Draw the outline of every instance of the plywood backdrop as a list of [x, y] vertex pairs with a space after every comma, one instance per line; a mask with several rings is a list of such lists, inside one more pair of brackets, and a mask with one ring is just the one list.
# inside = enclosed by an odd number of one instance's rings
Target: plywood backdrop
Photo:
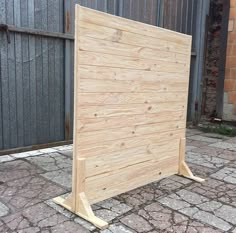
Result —
[[[75, 86], [74, 155], [73, 180], [72, 195], [83, 192], [90, 204], [103, 200], [173, 174], [180, 174], [180, 162], [184, 161], [184, 147], [183, 140], [185, 136], [186, 117], [191, 49], [191, 37], [186, 35], [107, 14], [76, 5], [75, 38]], [[78, 161], [84, 159], [83, 165], [78, 165]]]

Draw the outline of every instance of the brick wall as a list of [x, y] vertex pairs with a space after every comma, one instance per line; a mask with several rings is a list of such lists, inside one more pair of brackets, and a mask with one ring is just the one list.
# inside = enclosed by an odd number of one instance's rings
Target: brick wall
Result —
[[230, 0], [230, 13], [229, 17], [228, 34], [227, 48], [226, 63], [225, 71], [224, 90], [224, 95], [223, 114], [223, 119], [226, 120], [233, 121], [231, 120], [236, 120], [236, 0]]

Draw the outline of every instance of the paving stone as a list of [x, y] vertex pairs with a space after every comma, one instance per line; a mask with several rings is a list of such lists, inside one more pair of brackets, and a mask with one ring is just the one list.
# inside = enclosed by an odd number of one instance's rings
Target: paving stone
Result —
[[65, 217], [46, 205], [41, 203], [25, 209], [21, 213], [19, 212], [2, 218], [3, 222], [7, 225], [8, 228], [15, 232], [42, 232], [45, 228], [50, 230], [50, 232], [62, 232], [60, 233], [67, 232], [89, 232], [84, 228], [79, 225], [73, 222], [69, 222]]
[[201, 154], [208, 155], [214, 157], [218, 157], [228, 160], [235, 160], [236, 158], [236, 153], [235, 151], [231, 151], [220, 148], [208, 146], [204, 146], [204, 147], [193, 149], [192, 152], [200, 153]]
[[123, 214], [127, 213], [128, 211], [132, 210], [132, 207], [129, 206], [123, 203], [120, 204], [115, 206], [114, 206], [110, 209], [114, 212], [115, 212], [120, 215]]
[[214, 173], [217, 169], [215, 168], [211, 168], [195, 164], [188, 162], [188, 165], [192, 172], [195, 176], [198, 176], [202, 178], [208, 178], [210, 174]]
[[9, 155], [3, 155], [5, 156], [0, 156], [0, 163], [5, 162], [11, 161], [15, 159], [11, 156]]
[[139, 216], [140, 215], [133, 214], [131, 214], [121, 219], [120, 221], [124, 224], [138, 232], [144, 232], [152, 230], [153, 228], [144, 218]]
[[96, 227], [90, 223], [74, 214], [61, 206], [57, 204], [51, 199], [46, 201], [45, 200], [45, 204], [49, 205], [51, 207], [59, 213], [60, 213], [65, 216], [68, 220], [73, 221], [78, 224], [79, 224], [85, 228], [86, 229], [92, 231], [96, 229]]
[[216, 142], [218, 143], [211, 144], [208, 146], [215, 147], [223, 149], [227, 149], [231, 150], [236, 151], [236, 147], [235, 144], [233, 144], [225, 142]]
[[96, 205], [101, 207], [103, 208], [110, 209], [114, 206], [119, 205], [121, 202], [113, 198], [108, 198], [110, 199], [107, 199], [103, 201], [96, 203]]
[[52, 153], [50, 154], [42, 155], [40, 156], [27, 158], [28, 161], [38, 166], [43, 170], [47, 171], [51, 171], [58, 170], [70, 167], [72, 167], [72, 160], [58, 153]]
[[188, 139], [193, 140], [195, 140], [205, 142], [214, 143], [222, 141], [221, 139], [218, 139], [204, 136], [200, 135], [195, 135], [188, 137]]
[[214, 157], [207, 155], [203, 155], [198, 153], [192, 152], [187, 152], [186, 155], [186, 161], [192, 163], [207, 167], [212, 168], [217, 168], [221, 167], [226, 164], [230, 162], [229, 160], [221, 159], [223, 158]]
[[224, 181], [229, 183], [236, 184], [236, 168], [233, 168], [225, 167], [215, 173], [211, 175], [211, 177], [216, 178], [216, 179]]
[[207, 137], [218, 139], [222, 139], [225, 140], [230, 139], [230, 137], [223, 135], [215, 133], [203, 133], [202, 136]]
[[232, 228], [232, 226], [228, 223], [210, 213], [203, 211], [199, 211], [192, 217], [196, 218], [196, 219], [206, 223], [215, 227], [221, 230], [226, 231]]
[[194, 146], [198, 148], [200, 148], [208, 145], [212, 143], [203, 141], [194, 140], [187, 138], [186, 142], [188, 146], [189, 145]]
[[110, 225], [108, 229], [100, 231], [100, 233], [133, 233], [135, 232], [128, 229], [128, 228], [124, 226], [119, 224], [120, 225], [113, 224], [111, 225]]
[[197, 193], [201, 195], [203, 195], [216, 201], [218, 201], [235, 206], [236, 208], [236, 195], [235, 197], [236, 190], [236, 186], [231, 184], [225, 183], [221, 181], [213, 179], [208, 179], [204, 182], [200, 183], [195, 183], [190, 186], [185, 189], [187, 189], [195, 193]]
[[43, 177], [60, 185], [67, 188], [69, 190], [71, 189], [72, 179], [72, 173], [71, 168], [67, 168], [67, 169], [53, 171], [42, 174]]
[[90, 232], [83, 227], [81, 226], [80, 225], [70, 221], [65, 221], [67, 222], [64, 222], [53, 227], [51, 227], [51, 233], [88, 233]]
[[176, 233], [193, 233], [220, 233], [220, 231], [216, 230], [197, 221], [193, 220], [188, 217], [174, 211], [170, 209], [168, 209], [162, 206], [158, 203], [153, 203], [149, 205], [148, 205], [142, 209], [138, 212], [140, 216], [141, 216], [145, 219], [155, 227], [155, 231], [151, 231], [154, 233], [158, 232], [159, 233], [171, 233], [169, 232]]
[[[215, 201], [212, 201], [205, 197], [196, 193], [185, 190], [181, 190], [175, 193], [177, 194], [172, 194], [159, 200], [158, 201], [164, 205], [174, 210], [176, 210], [194, 219], [199, 220], [204, 223], [208, 224], [221, 230], [226, 231], [232, 228], [232, 226], [230, 223], [234, 224], [233, 219], [235, 215], [234, 208]], [[230, 214], [233, 216], [232, 218], [226, 218], [226, 209], [228, 209]], [[215, 216], [216, 211], [218, 213]]]
[[90, 223], [83, 219], [79, 217], [75, 217], [74, 220], [74, 222], [82, 226], [86, 229], [90, 231], [92, 231], [96, 229], [96, 227]]
[[187, 138], [189, 136], [201, 134], [203, 133], [199, 130], [197, 129], [191, 129], [187, 128], [186, 131]]
[[185, 150], [186, 152], [191, 151], [197, 148], [198, 147], [192, 146], [186, 146]]
[[9, 212], [9, 208], [4, 204], [0, 202], [0, 217], [6, 216]]
[[236, 208], [230, 207], [232, 206], [223, 205], [215, 211], [215, 215], [233, 224], [236, 224]]
[[18, 153], [11, 154], [11, 156], [15, 159], [25, 158], [30, 157], [41, 155], [44, 153], [39, 150], [32, 150], [34, 151], [30, 151]]
[[17, 179], [24, 177], [26, 177], [40, 173], [44, 172], [40, 169], [22, 160], [15, 160], [13, 161], [12, 161], [4, 163], [0, 163], [0, 182], [4, 182], [12, 180]]
[[14, 207], [15, 210], [19, 210], [36, 204], [50, 198], [63, 194], [65, 190], [61, 188], [39, 176], [29, 176], [23, 178], [11, 181], [5, 182], [4, 184], [0, 185], [0, 198], [6, 203], [13, 207]]
[[62, 150], [64, 151], [60, 151], [60, 153], [70, 158], [74, 157], [73, 156], [73, 151], [71, 150]]
[[57, 152], [57, 150], [53, 148], [47, 148], [39, 150], [39, 152], [43, 153], [44, 154]]
[[119, 214], [110, 210], [106, 209], [100, 209], [95, 211], [94, 210], [95, 215], [100, 218], [104, 220], [105, 221], [110, 222], [115, 219], [115, 218], [119, 216]]
[[215, 201], [209, 201], [198, 205], [199, 208], [205, 211], [212, 212], [213, 212], [221, 207], [222, 207], [223, 204], [219, 202]]

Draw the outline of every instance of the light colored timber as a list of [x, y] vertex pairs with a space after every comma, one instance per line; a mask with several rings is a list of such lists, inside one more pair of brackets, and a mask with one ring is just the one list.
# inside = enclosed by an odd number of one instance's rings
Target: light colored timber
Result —
[[130, 69], [120, 68], [97, 66], [84, 65], [80, 65], [80, 78], [87, 79], [85, 78], [94, 79], [111, 80], [136, 81], [138, 80], [142, 82], [143, 81], [149, 82], [149, 81], [153, 82], [158, 81], [183, 81], [185, 80], [187, 84], [188, 80], [187, 71], [185, 76], [183, 73], [171, 73], [170, 71], [166, 72], [154, 71], [156, 72], [145, 70], [140, 70]]
[[145, 93], [145, 95], [142, 93], [128, 93], [130, 92], [124, 93], [117, 92], [101, 93], [81, 93], [78, 97], [80, 101], [80, 105], [88, 106], [89, 105], [106, 105], [119, 104], [117, 105], [124, 104], [145, 104], [171, 102], [181, 102], [185, 101], [186, 97], [186, 96], [185, 92], [173, 92], [172, 91], [168, 92], [161, 93], [155, 92], [149, 92]]
[[198, 182], [202, 182], [205, 181], [205, 180], [199, 177], [194, 176], [187, 164], [186, 165], [185, 158], [185, 148], [186, 140], [185, 138], [181, 138], [180, 140], [180, 144], [179, 148], [180, 150], [179, 167], [179, 172], [178, 174], [186, 177], [190, 179], [194, 180]]
[[130, 81], [108, 80], [86, 79], [81, 78], [80, 83], [81, 83], [80, 87], [81, 91], [85, 93], [88, 92], [99, 92], [103, 93], [112, 92], [126, 92], [130, 93], [135, 92], [172, 92], [170, 91], [177, 92], [186, 92], [187, 88], [187, 82], [184, 80], [180, 80], [175, 82], [171, 80], [167, 80], [163, 82], [159, 81], [154, 81], [150, 82], [146, 81]]
[[178, 157], [176, 157], [176, 153], [173, 153], [171, 157], [161, 160], [155, 163], [153, 162], [145, 162], [141, 165], [142, 164], [133, 164], [133, 165], [120, 170], [119, 172], [113, 171], [113, 173], [108, 173], [89, 178], [87, 180], [87, 196], [91, 203], [95, 203], [103, 200], [104, 196], [106, 199], [122, 193], [126, 192], [155, 181], [160, 179], [178, 173]]
[[160, 113], [164, 111], [167, 115], [168, 114], [173, 111], [180, 111], [185, 110], [186, 106], [181, 102], [169, 102], [169, 103], [137, 104], [131, 104], [113, 105], [115, 104], [100, 106], [102, 105], [92, 106], [88, 105], [88, 106], [77, 105], [76, 107], [80, 108], [81, 111], [79, 112], [78, 117], [77, 119], [90, 118], [109, 117], [124, 116], [140, 114], [146, 114], [148, 118], [149, 114], [154, 114]]
[[185, 123], [180, 121], [181, 122], [171, 122], [159, 123], [143, 125], [133, 126], [123, 128], [113, 129], [106, 129], [97, 131], [87, 132], [82, 133], [78, 132], [79, 134], [79, 142], [84, 145], [88, 144], [89, 145], [95, 143], [106, 141], [115, 140], [132, 137], [139, 136], [152, 133], [169, 131], [174, 130], [181, 129], [185, 128]]
[[[158, 38], [150, 37], [149, 37], [145, 35], [137, 34], [116, 28], [111, 28], [100, 25], [94, 25], [86, 21], [81, 21], [80, 34], [90, 38], [99, 39], [106, 41], [110, 41], [128, 45], [138, 46], [145, 47], [158, 50], [161, 51], [168, 52], [168, 51], [185, 55], [189, 54], [188, 53], [186, 46], [181, 45], [177, 43], [164, 40]], [[149, 44], [145, 43], [147, 42], [151, 42]]]
[[88, 22], [95, 25], [102, 25], [111, 28], [115, 28], [121, 30], [123, 30], [141, 35], [144, 35], [156, 38], [162, 39], [168, 41], [172, 41], [178, 44], [189, 45], [191, 42], [191, 36], [184, 34], [173, 32], [173, 31], [161, 28], [156, 28], [155, 26], [149, 25], [135, 21], [133, 21], [119, 17], [111, 15], [108, 15], [105, 13], [98, 12], [94, 10], [83, 7], [81, 7], [80, 16], [80, 21], [83, 21]]
[[187, 69], [186, 64], [170, 62], [156, 60], [137, 59], [139, 58], [128, 57], [116, 55], [116, 56], [109, 54], [104, 54], [93, 52], [84, 51], [80, 51], [79, 56], [80, 62], [81, 60], [80, 64], [84, 65], [103, 66], [121, 68], [144, 70], [146, 70], [164, 72], [177, 72], [175, 73], [181, 72], [179, 73], [187, 72]]
[[191, 37], [189, 36], [96, 11], [76, 5], [75, 20], [74, 109], [74, 131], [72, 193], [66, 198], [58, 197], [53, 200], [59, 204], [102, 229], [107, 227], [108, 223], [96, 217], [91, 208], [92, 204], [131, 190], [174, 174], [182, 175], [196, 181], [203, 181], [202, 179], [194, 176], [185, 161], [185, 134], [187, 103], [191, 50]]
[[114, 152], [124, 151], [128, 149], [147, 145], [160, 143], [168, 141], [174, 141], [184, 135], [185, 131], [184, 129], [177, 129], [179, 130], [171, 131], [160, 132], [157, 134], [155, 133], [142, 135], [140, 136], [118, 139], [110, 141], [106, 141], [95, 143], [93, 143], [90, 147], [87, 145], [82, 145], [81, 147], [77, 148], [81, 156], [83, 156], [87, 158], [94, 156], [96, 156], [102, 154], [110, 154]]
[[[133, 36], [134, 35], [126, 32], [123, 32], [119, 39], [118, 38], [116, 42], [114, 38], [114, 33], [116, 33], [116, 29], [114, 32], [107, 32], [112, 35], [110, 35], [110, 40], [105, 30], [98, 32], [99, 26], [96, 26], [96, 28], [92, 30], [86, 29], [81, 29], [81, 35], [86, 30], [89, 36], [80, 36], [80, 49], [86, 51], [92, 51], [106, 54], [110, 54], [140, 58], [151, 60], [159, 60], [175, 62], [180, 63], [186, 63], [187, 55], [178, 52], [178, 51], [182, 52], [182, 48], [176, 48], [176, 46], [169, 47], [169, 44], [165, 43], [164, 50], [162, 44], [157, 39], [153, 39], [153, 43], [150, 43], [150, 38], [140, 36], [138, 41], [136, 37], [132, 42]], [[100, 39], [100, 33], [107, 40]], [[156, 54], [158, 54], [158, 58], [156, 58]], [[147, 39], [149, 43], [147, 45]]]
[[184, 111], [171, 111], [167, 112], [163, 112], [155, 114], [156, 113], [147, 115], [145, 114], [130, 115], [126, 115], [115, 117], [101, 118], [103, 117], [95, 118], [87, 118], [79, 119], [79, 128], [78, 128], [81, 133], [84, 132], [89, 132], [101, 130], [108, 128], [110, 128], [114, 129], [119, 128], [128, 127], [132, 125], [136, 126], [139, 125], [151, 124], [156, 123], [174, 121], [183, 121], [184, 117]]

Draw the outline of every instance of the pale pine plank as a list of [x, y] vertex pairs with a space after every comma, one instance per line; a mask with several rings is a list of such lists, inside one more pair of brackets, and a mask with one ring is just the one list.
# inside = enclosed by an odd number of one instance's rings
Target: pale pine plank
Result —
[[129, 93], [138, 92], [146, 92], [150, 93], [151, 92], [155, 93], [160, 92], [185, 92], [185, 94], [188, 87], [188, 83], [184, 80], [174, 81], [170, 80], [162, 82], [162, 81], [131, 81], [109, 80], [89, 79], [85, 79], [81, 78], [80, 81], [80, 91], [85, 93], [88, 92], [97, 92], [95, 93], [103, 92], [101, 93], [118, 92], [122, 93], [125, 92]]
[[122, 32], [122, 35], [119, 35], [116, 30], [108, 28], [97, 26], [87, 24], [82, 22], [80, 30], [81, 35], [79, 39], [80, 39], [80, 50], [91, 51], [103, 53], [107, 53], [117, 55], [148, 59], [155, 60], [162, 60], [166, 61], [182, 63], [186, 63], [188, 58], [187, 53], [188, 51], [183, 50], [183, 46], [179, 47], [168, 42], [159, 40], [154, 38], [150, 40], [150, 39], [144, 36], [139, 35], [134, 38], [133, 34], [128, 32]]
[[163, 110], [163, 112], [151, 114], [126, 115], [115, 117], [111, 117], [105, 118], [101, 117], [95, 118], [85, 118], [79, 119], [79, 121], [78, 128], [80, 132], [87, 132], [101, 130], [107, 128], [113, 128], [113, 129], [125, 127], [133, 125], [135, 126], [138, 125], [155, 123], [173, 121], [179, 121], [184, 120], [185, 114], [184, 116], [184, 111], [174, 111], [164, 112]]
[[157, 82], [161, 81], [162, 82], [167, 81], [180, 82], [184, 81], [188, 84], [188, 77], [187, 73], [176, 73], [155, 71], [141, 70], [131, 70], [131, 69], [107, 67], [98, 66], [80, 65], [79, 70], [80, 68], [80, 78], [87, 79], [98, 79], [105, 80], [132, 81], [149, 82], [149, 81], [153, 82]]
[[91, 203], [95, 203], [102, 200], [112, 197], [147, 184], [168, 176], [178, 173], [178, 157], [174, 151], [172, 157], [161, 160], [159, 162], [155, 163], [147, 161], [146, 163], [140, 164], [125, 168], [115, 173], [107, 173], [102, 176], [97, 176], [95, 180], [93, 176], [91, 179], [86, 179], [87, 186], [86, 192]]
[[161, 132], [142, 135], [133, 137], [118, 139], [111, 141], [104, 141], [96, 143], [94, 143], [90, 145], [85, 145], [81, 144], [77, 149], [81, 157], [90, 157], [102, 154], [109, 154], [113, 152], [124, 151], [125, 149], [134, 148], [140, 146], [148, 145], [150, 144], [154, 144], [167, 141], [173, 141], [176, 139], [180, 138], [185, 135], [185, 130], [183, 129], [179, 129], [177, 130], [173, 130]]
[[101, 154], [94, 156], [90, 156], [86, 158], [87, 163], [86, 169], [91, 172], [86, 174], [86, 178], [90, 178], [94, 176], [106, 173], [111, 173], [132, 165], [141, 163], [149, 161], [154, 163], [162, 159], [170, 157], [178, 151], [179, 145], [179, 140], [177, 139], [173, 141], [158, 142], [157, 144], [148, 144], [143, 146], [139, 146], [132, 148], [126, 149], [123, 151], [119, 151], [111, 153]]
[[78, 114], [78, 119], [89, 118], [109, 117], [134, 115], [139, 114], [149, 114], [165, 112], [166, 115], [173, 111], [182, 111], [187, 107], [181, 102], [175, 102], [171, 103], [167, 103], [149, 104], [136, 104], [118, 105], [90, 106], [89, 105], [85, 107], [80, 105], [77, 106], [80, 110]]
[[130, 57], [120, 56], [116, 55], [116, 56], [108, 54], [103, 54], [92, 52], [84, 51], [80, 51], [79, 54], [80, 64], [83, 65], [103, 66], [120, 68], [124, 68], [142, 70], [146, 70], [163, 72], [167, 72], [186, 73], [188, 70], [185, 64], [170, 62], [161, 61], [155, 60], [157, 61], [151, 60], [141, 59]]
[[191, 41], [191, 36], [188, 35], [175, 32], [169, 30], [154, 26], [135, 21], [130, 20], [107, 14], [95, 11], [91, 9], [81, 7], [80, 16], [80, 21], [84, 21], [95, 25], [100, 25], [108, 27], [126, 31], [142, 35], [147, 35], [145, 36], [153, 37], [164, 40], [173, 42], [177, 44], [185, 45], [189, 45]]
[[147, 134], [157, 133], [174, 130], [181, 129], [185, 128], [185, 122], [170, 122], [158, 123], [143, 125], [133, 126], [121, 128], [111, 129], [107, 129], [96, 131], [89, 132], [79, 133], [79, 143], [85, 145], [89, 145], [105, 141], [109, 141], [132, 137], [139, 136]]

